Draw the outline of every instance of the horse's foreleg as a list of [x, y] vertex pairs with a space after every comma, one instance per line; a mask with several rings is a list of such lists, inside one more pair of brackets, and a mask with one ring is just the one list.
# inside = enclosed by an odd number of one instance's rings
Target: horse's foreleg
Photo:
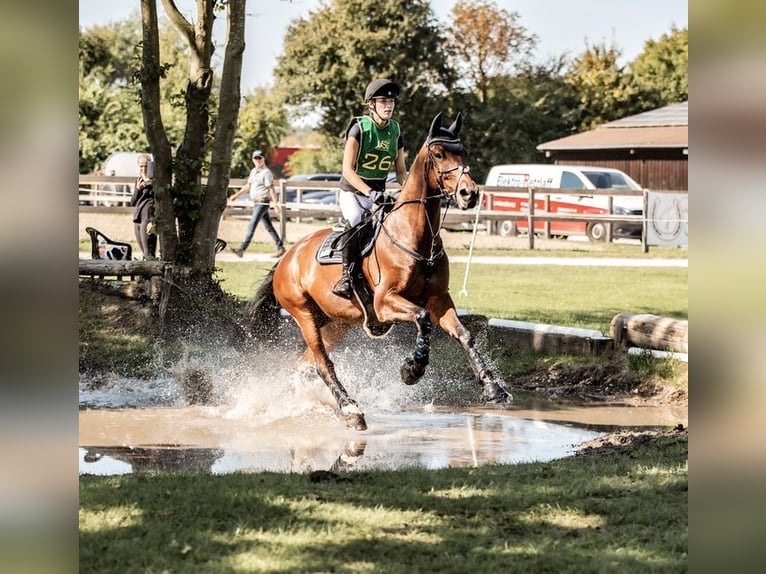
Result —
[[383, 291], [378, 291], [375, 297], [375, 308], [380, 321], [386, 323], [394, 323], [411, 321], [415, 323], [418, 332], [415, 349], [412, 356], [406, 358], [400, 369], [400, 374], [403, 382], [408, 385], [416, 384], [423, 375], [430, 360], [430, 346], [432, 329], [433, 325], [429, 313], [423, 308], [396, 294]]
[[476, 348], [472, 333], [460, 322], [454, 307], [450, 307], [439, 317], [439, 324], [443, 330], [458, 341], [467, 353], [471, 367], [476, 378], [483, 386], [483, 399], [488, 402], [496, 402], [511, 401], [512, 397], [486, 359]]
[[309, 317], [304, 317], [296, 319], [302, 332], [304, 338], [313, 357], [317, 373], [327, 386], [334, 398], [342, 415], [344, 416], [347, 427], [362, 431], [367, 429], [365, 418], [357, 403], [353, 400], [340, 382], [334, 369], [334, 365], [330, 359], [318, 325]]
[[415, 315], [415, 322], [418, 332], [415, 349], [412, 356], [406, 358], [400, 370], [402, 380], [405, 384], [410, 385], [417, 383], [419, 379], [423, 376], [430, 359], [430, 345], [432, 329], [432, 324], [429, 315], [425, 309], [421, 309]]

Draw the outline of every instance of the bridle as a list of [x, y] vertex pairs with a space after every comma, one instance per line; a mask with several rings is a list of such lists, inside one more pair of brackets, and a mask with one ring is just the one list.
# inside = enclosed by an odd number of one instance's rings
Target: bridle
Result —
[[[395, 211], [408, 204], [422, 204], [425, 208], [430, 200], [452, 199], [459, 189], [460, 179], [470, 171], [470, 166], [462, 164], [443, 170], [438, 167], [437, 160], [430, 147], [438, 144], [438, 142], [426, 141], [427, 154], [425, 161], [425, 167], [427, 191], [424, 197], [420, 198], [401, 201], [390, 211], [383, 216], [381, 226], [386, 235], [393, 245], [417, 261], [424, 262], [428, 268], [432, 267], [444, 254], [443, 246], [436, 247], [439, 234], [443, 226], [444, 217], [441, 217], [438, 229], [434, 229], [429, 217], [425, 218], [431, 234], [431, 245], [428, 256], [424, 256], [400, 243], [389, 231], [384, 224], [386, 219]], [[456, 171], [460, 169], [453, 191], [447, 190], [444, 185], [444, 176]], [[437, 194], [428, 193], [432, 189], [428, 181], [428, 175], [432, 170], [436, 172], [436, 188]], [[444, 216], [451, 205], [448, 201]]]

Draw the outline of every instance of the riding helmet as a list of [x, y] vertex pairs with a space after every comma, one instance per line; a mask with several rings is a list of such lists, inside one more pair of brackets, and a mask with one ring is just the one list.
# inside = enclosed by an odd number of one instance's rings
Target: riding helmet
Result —
[[397, 98], [400, 93], [400, 89], [398, 85], [389, 79], [375, 79], [370, 82], [365, 91], [365, 103], [376, 97]]

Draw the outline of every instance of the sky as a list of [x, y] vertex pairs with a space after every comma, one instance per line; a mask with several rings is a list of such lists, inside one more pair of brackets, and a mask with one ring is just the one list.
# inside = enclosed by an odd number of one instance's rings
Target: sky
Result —
[[[604, 43], [608, 46], [614, 45], [622, 51], [621, 65], [626, 64], [642, 52], [646, 41], [652, 39], [657, 40], [674, 25], [678, 28], [688, 27], [688, 0], [542, 0], [494, 0], [497, 7], [519, 14], [519, 23], [539, 38], [535, 58], [541, 62], [567, 53], [573, 56], [583, 51], [589, 45]], [[258, 87], [266, 87], [272, 85], [272, 71], [281, 52], [287, 27], [293, 20], [307, 16], [321, 4], [322, 0], [250, 0], [247, 7], [246, 42], [242, 74], [242, 92], [247, 93]], [[139, 13], [139, 0], [79, 0], [79, 25], [84, 28], [122, 20]], [[431, 0], [432, 9], [440, 20], [447, 23], [452, 6], [459, 0]], [[193, 12], [194, 1], [178, 0], [179, 7], [189, 18]], [[225, 33], [221, 26], [220, 37]]]

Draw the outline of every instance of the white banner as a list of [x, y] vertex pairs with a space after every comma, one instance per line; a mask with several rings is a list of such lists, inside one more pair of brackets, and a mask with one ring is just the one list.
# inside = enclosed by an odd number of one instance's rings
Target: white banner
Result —
[[647, 191], [646, 232], [647, 246], [688, 246], [688, 193], [653, 192]]

